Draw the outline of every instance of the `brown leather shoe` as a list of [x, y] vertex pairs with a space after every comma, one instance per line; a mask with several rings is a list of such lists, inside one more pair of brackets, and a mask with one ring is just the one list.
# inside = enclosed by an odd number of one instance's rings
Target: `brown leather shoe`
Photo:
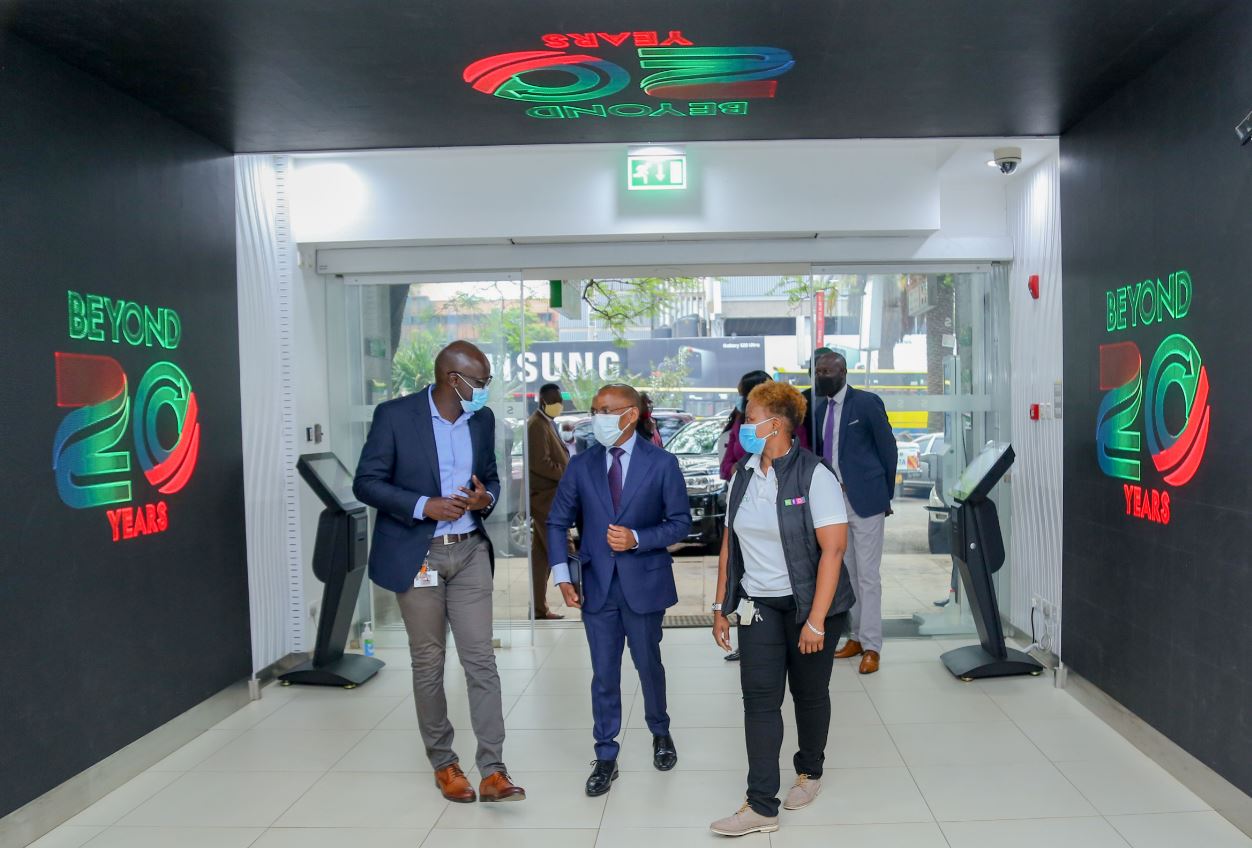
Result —
[[482, 780], [479, 789], [479, 794], [482, 802], [524, 801], [526, 796], [524, 789], [512, 783], [507, 772], [500, 771], [492, 774]]
[[476, 799], [476, 795], [470, 783], [458, 764], [454, 763], [435, 772], [435, 781], [444, 798], [454, 803], [473, 803]]
[[852, 639], [848, 639], [845, 643], [843, 647], [839, 649], [835, 652], [834, 657], [838, 659], [849, 658], [860, 655], [863, 651], [861, 643]]
[[875, 673], [879, 670], [880, 657], [877, 651], [870, 650], [864, 652], [859, 668], [859, 673], [863, 675]]

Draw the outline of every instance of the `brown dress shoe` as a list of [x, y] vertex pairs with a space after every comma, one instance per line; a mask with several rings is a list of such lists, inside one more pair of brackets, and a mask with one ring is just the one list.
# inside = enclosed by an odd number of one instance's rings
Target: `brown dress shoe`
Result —
[[859, 655], [863, 652], [862, 645], [857, 641], [849, 638], [845, 643], [843, 647], [839, 649], [835, 652], [834, 657], [838, 659], [849, 658]]
[[476, 795], [470, 783], [458, 764], [454, 763], [435, 772], [435, 781], [444, 798], [452, 802], [461, 803], [473, 803], [476, 799]]
[[875, 673], [879, 670], [880, 657], [877, 651], [870, 650], [864, 652], [859, 668], [859, 673], [863, 675]]
[[505, 771], [498, 771], [481, 780], [479, 791], [481, 802], [500, 802], [525, 800], [525, 790], [513, 784]]

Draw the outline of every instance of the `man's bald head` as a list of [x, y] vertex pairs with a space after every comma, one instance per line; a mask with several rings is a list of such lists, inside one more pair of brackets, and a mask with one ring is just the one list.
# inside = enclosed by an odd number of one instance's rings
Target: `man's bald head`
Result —
[[449, 374], [458, 373], [480, 385], [490, 378], [491, 374], [490, 362], [480, 349], [468, 341], [458, 340], [447, 345], [440, 351], [435, 360], [436, 384], [446, 385], [450, 382]]
[[835, 351], [828, 349], [823, 349], [818, 352], [814, 360], [814, 368], [824, 365], [831, 368], [841, 368], [846, 371], [847, 366], [846, 359], [843, 355]]
[[622, 407], [632, 406], [638, 409], [641, 405], [641, 397], [638, 391], [632, 386], [621, 383], [611, 383], [601, 387], [598, 392], [593, 403], [596, 408], [618, 409]]

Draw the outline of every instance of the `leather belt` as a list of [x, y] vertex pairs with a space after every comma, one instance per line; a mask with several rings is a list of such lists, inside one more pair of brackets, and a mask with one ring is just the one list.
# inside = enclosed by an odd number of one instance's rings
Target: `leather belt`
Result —
[[432, 545], [437, 544], [447, 546], [471, 539], [479, 535], [479, 531], [475, 530], [470, 532], [462, 534], [449, 534], [433, 537], [432, 541]]

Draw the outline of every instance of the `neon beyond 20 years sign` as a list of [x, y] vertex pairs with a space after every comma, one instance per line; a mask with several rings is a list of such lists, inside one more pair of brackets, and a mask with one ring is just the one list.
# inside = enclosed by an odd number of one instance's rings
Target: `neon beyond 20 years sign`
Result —
[[[1107, 476], [1122, 480], [1126, 514], [1156, 523], [1169, 524], [1171, 517], [1171, 491], [1143, 485], [1143, 450], [1146, 446], [1152, 465], [1167, 487], [1178, 488], [1190, 483], [1203, 459], [1210, 431], [1209, 376], [1196, 345], [1185, 334], [1171, 333], [1156, 347], [1144, 381], [1142, 352], [1134, 341], [1119, 341], [1099, 346], [1100, 390], [1105, 393], [1097, 414], [1096, 435], [1098, 465]], [[1169, 274], [1167, 280], [1149, 279], [1106, 292], [1106, 330], [1111, 334], [1137, 327], [1186, 319], [1194, 295], [1190, 274], [1182, 270]]]
[[[128, 377], [118, 360], [106, 355], [55, 352], [57, 406], [70, 410], [59, 426], [53, 439], [52, 463], [58, 494], [65, 505], [77, 509], [105, 508], [114, 543], [165, 531], [169, 525], [169, 509], [164, 499], [135, 504], [131, 470], [132, 451], [140, 466], [146, 483], [159, 494], [170, 495], [184, 489], [196, 468], [201, 434], [196, 396], [185, 373], [173, 361], [155, 361], [143, 374], [135, 388], [132, 402]], [[71, 291], [67, 293], [69, 339], [106, 344], [176, 350], [181, 338], [181, 320], [174, 310], [162, 307], [155, 309], [130, 301]]]
[[[476, 90], [499, 98], [533, 104], [524, 111], [529, 117], [544, 119], [624, 118], [748, 116], [750, 99], [774, 99], [779, 78], [796, 64], [788, 50], [763, 46], [719, 47], [698, 46], [676, 29], [664, 35], [657, 31], [555, 33], [543, 35], [540, 40], [549, 49], [501, 53], [475, 61], [465, 68], [462, 78]], [[656, 102], [598, 102], [621, 95], [634, 81], [626, 67], [599, 54], [613, 50], [615, 59], [628, 52], [630, 63], [640, 68], [639, 91]]]

